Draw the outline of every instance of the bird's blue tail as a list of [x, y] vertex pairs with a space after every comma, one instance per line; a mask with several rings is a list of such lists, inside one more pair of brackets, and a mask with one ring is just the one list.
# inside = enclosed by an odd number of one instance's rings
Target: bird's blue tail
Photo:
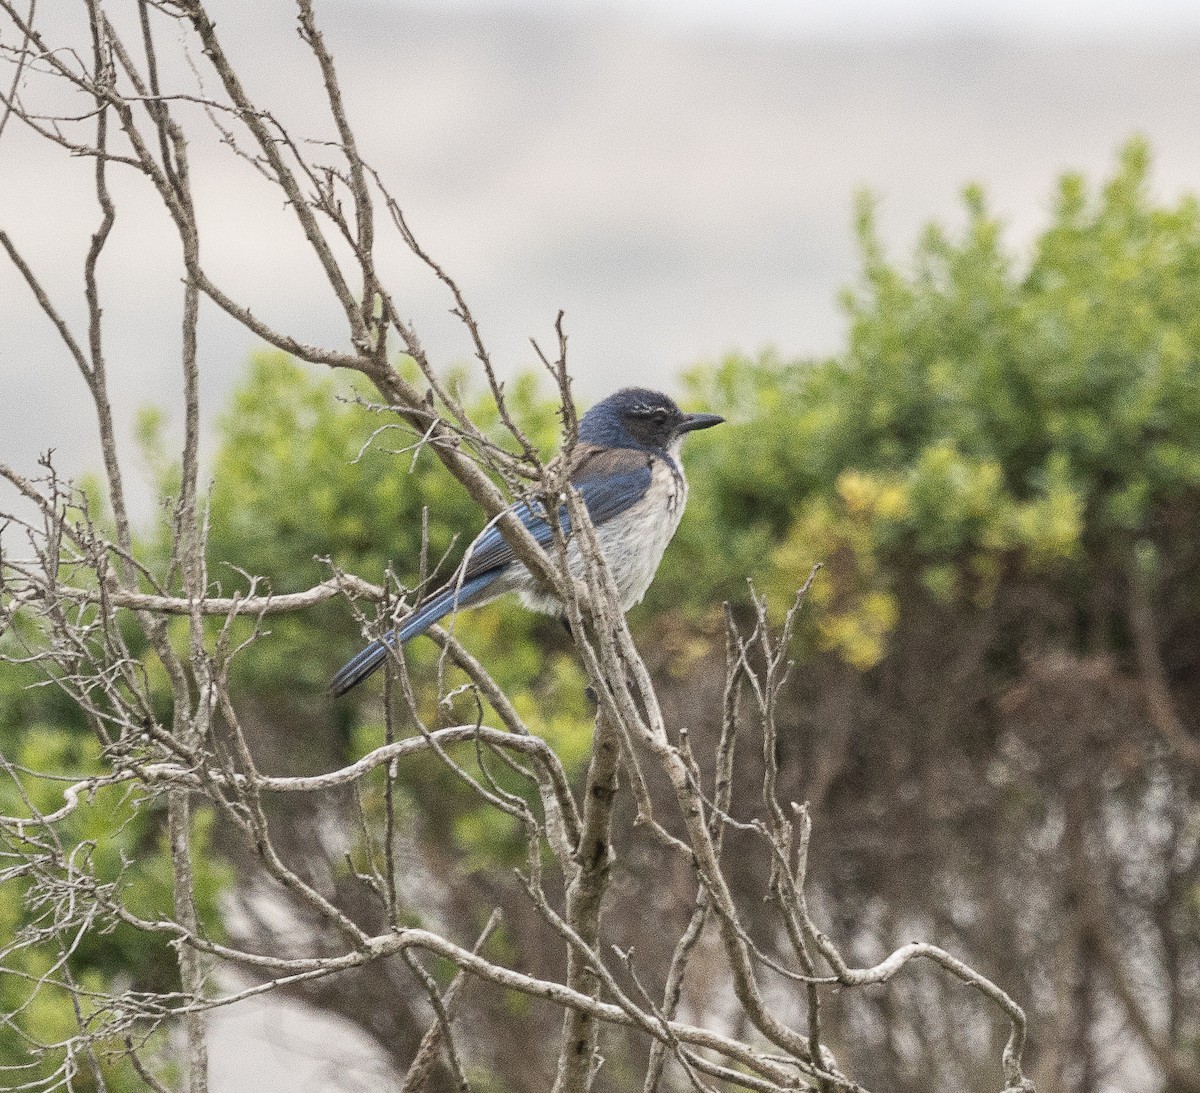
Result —
[[390, 649], [404, 643], [423, 632], [453, 610], [477, 602], [479, 594], [493, 582], [498, 573], [493, 570], [464, 582], [460, 588], [456, 582], [442, 589], [406, 618], [399, 627], [368, 645], [338, 671], [331, 682], [330, 691], [335, 696], [341, 696], [375, 672], [384, 662]]

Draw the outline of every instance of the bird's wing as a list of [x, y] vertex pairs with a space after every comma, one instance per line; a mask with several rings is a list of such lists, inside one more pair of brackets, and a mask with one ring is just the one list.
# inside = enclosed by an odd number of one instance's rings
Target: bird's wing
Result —
[[[398, 627], [370, 644], [337, 672], [330, 688], [335, 695], [342, 695], [380, 668], [391, 648], [416, 636], [450, 612], [487, 597], [502, 568], [515, 557], [496, 526], [491, 526], [470, 546], [464, 568], [404, 620]], [[644, 496], [651, 482], [651, 466], [646, 454], [630, 450], [605, 449], [578, 444], [572, 459], [572, 481], [580, 492], [594, 524], [598, 526], [629, 508]], [[552, 532], [541, 505], [521, 502], [511, 508], [543, 547], [552, 542]], [[565, 505], [559, 509], [562, 528], [570, 527]]]
[[[571, 480], [580, 493], [594, 525], [598, 526], [629, 508], [644, 496], [651, 482], [651, 464], [645, 453], [630, 449], [609, 449], [580, 444], [576, 447], [572, 461]], [[497, 526], [490, 526], [469, 547], [464, 570], [460, 575], [464, 581], [502, 567], [512, 561], [514, 556]], [[511, 508], [541, 546], [548, 546], [553, 538], [552, 530], [539, 503], [520, 502]], [[565, 505], [560, 508], [561, 527], [570, 527]]]

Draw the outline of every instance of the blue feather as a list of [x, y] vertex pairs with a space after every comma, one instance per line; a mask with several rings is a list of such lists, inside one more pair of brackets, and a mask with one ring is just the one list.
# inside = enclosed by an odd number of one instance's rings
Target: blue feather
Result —
[[[575, 482], [594, 525], [599, 526], [637, 502], [645, 493], [651, 481], [650, 467], [643, 458], [634, 469], [605, 477], [594, 477]], [[466, 578], [508, 565], [515, 557], [499, 528], [493, 524], [469, 547], [465, 573]], [[541, 546], [546, 547], [553, 541], [552, 531], [541, 506], [521, 502], [511, 508]], [[570, 522], [566, 504], [560, 508], [560, 526], [565, 533], [569, 533]]]
[[340, 669], [333, 678], [330, 689], [334, 695], [340, 696], [376, 671], [384, 662], [390, 650], [417, 636], [458, 607], [467, 606], [478, 600], [499, 575], [499, 570], [493, 570], [462, 583], [460, 588], [458, 582], [445, 586], [408, 616], [399, 627], [386, 633], [383, 638], [373, 641]]
[[[463, 569], [403, 621], [400, 626], [374, 641], [343, 666], [333, 678], [330, 690], [336, 696], [340, 696], [375, 672], [384, 663], [390, 650], [425, 632], [429, 627], [456, 609], [486, 600], [489, 588], [516, 559], [498, 527], [490, 526], [471, 546]], [[575, 482], [594, 524], [598, 526], [618, 515], [642, 498], [651, 482], [651, 469], [644, 457], [633, 453], [618, 470], [610, 453], [602, 453], [607, 457], [591, 468], [594, 476], [587, 476], [587, 458], [580, 462], [581, 479]], [[551, 527], [540, 505], [521, 502], [511, 508], [540, 545], [547, 547], [553, 539]], [[570, 522], [567, 507], [560, 507], [560, 527], [569, 533]]]

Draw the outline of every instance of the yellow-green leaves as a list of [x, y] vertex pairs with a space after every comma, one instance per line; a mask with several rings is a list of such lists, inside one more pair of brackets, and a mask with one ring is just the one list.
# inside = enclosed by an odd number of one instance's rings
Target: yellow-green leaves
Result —
[[669, 590], [675, 603], [696, 587], [740, 595], [728, 572], [753, 576], [783, 604], [816, 560], [827, 564], [813, 591], [812, 636], [856, 666], [868, 667], [881, 657], [905, 596], [918, 588], [941, 603], [986, 606], [1006, 577], [1086, 582], [1090, 565], [1117, 558], [1172, 505], [1200, 488], [1200, 211], [1190, 196], [1171, 206], [1156, 205], [1149, 196], [1147, 149], [1135, 140], [1122, 151], [1114, 178], [1097, 193], [1076, 175], [1061, 181], [1051, 223], [1026, 259], [1005, 249], [1003, 231], [977, 186], [965, 192], [962, 228], [929, 227], [909, 264], [890, 260], [879, 238], [872, 203], [860, 200], [858, 222], [863, 274], [846, 297], [851, 329], [846, 349], [833, 361], [784, 364], [773, 357], [730, 360], [690, 377], [694, 393], [734, 421], [689, 461], [695, 501], [703, 505], [704, 521], [685, 519], [680, 534], [693, 565], [686, 583], [664, 573], [652, 595]]

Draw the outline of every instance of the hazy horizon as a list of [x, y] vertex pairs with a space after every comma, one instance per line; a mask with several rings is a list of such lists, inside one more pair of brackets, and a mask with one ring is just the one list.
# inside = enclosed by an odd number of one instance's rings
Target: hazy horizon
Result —
[[[895, 254], [905, 255], [929, 219], [956, 221], [962, 186], [981, 181], [1018, 247], [1045, 222], [1054, 180], [1066, 169], [1080, 169], [1095, 183], [1110, 173], [1118, 146], [1137, 131], [1152, 141], [1155, 189], [1165, 196], [1198, 187], [1200, 164], [1200, 35], [1097, 40], [974, 33], [931, 37], [777, 37], [636, 18], [607, 7], [418, 7], [375, 0], [326, 6], [323, 20], [364, 152], [388, 181], [426, 247], [459, 279], [504, 375], [534, 365], [529, 336], [550, 340], [557, 310], [565, 309], [578, 394], [586, 402], [633, 378], [675, 388], [679, 372], [701, 361], [773, 346], [787, 358], [835, 351], [845, 331], [836, 296], [858, 270], [851, 223], [854, 193], [865, 186], [879, 196], [882, 234]], [[215, 139], [199, 138], [191, 149], [209, 259], [220, 280], [265, 316], [310, 341], [343, 346], [345, 334], [287, 213]], [[122, 207], [102, 267], [114, 400], [127, 452], [136, 408], [153, 402], [177, 417], [179, 246], [146, 188], [116, 180]], [[0, 368], [3, 457], [28, 473], [49, 446], [70, 472], [98, 465], [85, 389], [9, 264], [0, 264]], [[0, 217], [71, 315], [78, 315], [80, 260], [97, 219], [86, 162], [63, 165], [12, 124], [0, 139]], [[327, 136], [327, 112], [292, 26], [290, 6], [228, 6], [217, 19], [235, 60], [246, 61], [252, 92], [283, 113], [302, 135]], [[381, 255], [411, 317], [440, 366], [469, 362], [472, 354], [441, 287], [390, 243]], [[208, 307], [200, 326], [207, 436], [256, 343]], [[139, 511], [148, 515], [149, 489], [135, 480]]]
[[515, 13], [541, 13], [570, 18], [627, 19], [677, 30], [699, 29], [782, 37], [952, 36], [965, 32], [1042, 36], [1083, 35], [1099, 37], [1130, 33], [1161, 34], [1200, 29], [1200, 9], [1190, 0], [980, 0], [806, 0], [805, 4], [790, 0], [443, 0], [416, 4], [406, 0], [364, 0], [393, 9]]

